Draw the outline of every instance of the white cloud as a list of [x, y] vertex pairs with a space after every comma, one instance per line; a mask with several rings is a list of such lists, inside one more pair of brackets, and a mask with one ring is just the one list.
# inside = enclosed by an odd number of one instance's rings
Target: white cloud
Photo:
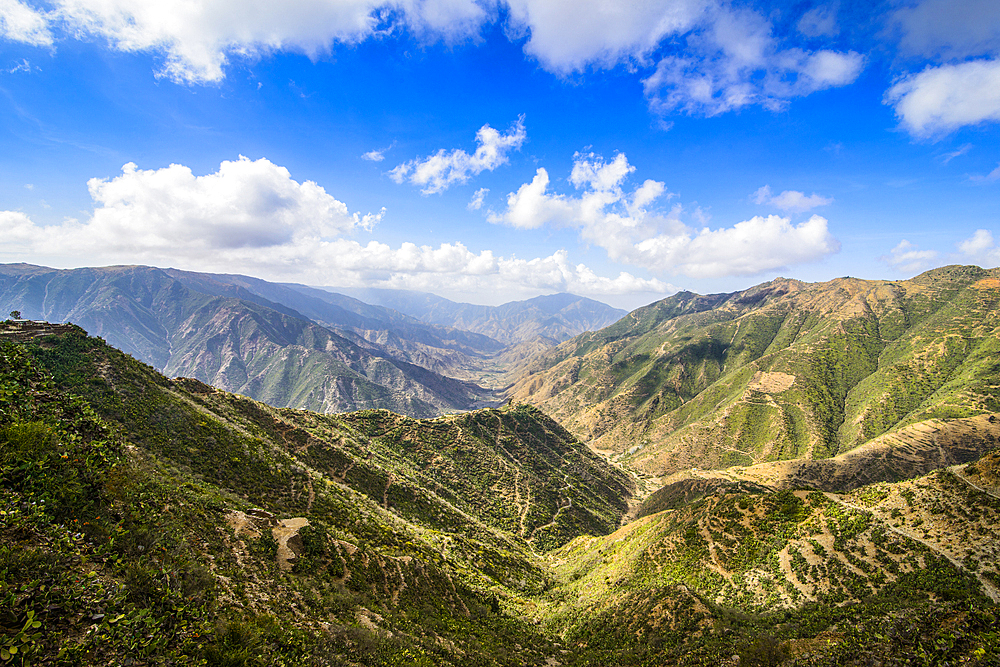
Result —
[[707, 277], [754, 274], [795, 264], [817, 260], [839, 250], [839, 243], [828, 232], [826, 219], [816, 216], [794, 227], [789, 219], [776, 216], [756, 217], [725, 229], [695, 231], [681, 221], [682, 206], [675, 205], [666, 213], [648, 209], [656, 200], [671, 197], [662, 182], [648, 180], [628, 194], [622, 186], [634, 169], [622, 153], [608, 163], [598, 156], [576, 154], [570, 182], [583, 192], [576, 196], [549, 192], [550, 178], [545, 168], [539, 168], [533, 180], [507, 196], [507, 208], [501, 213], [490, 212], [489, 221], [524, 229], [538, 228], [544, 225], [577, 229], [584, 240], [605, 249], [612, 260], [626, 262], [649, 269], [681, 273], [693, 277]]
[[998, 248], [990, 231], [983, 229], [979, 229], [969, 238], [964, 240], [958, 244], [958, 249], [965, 257], [965, 261], [971, 261], [988, 268], [1000, 265], [1000, 248]]
[[564, 74], [582, 70], [593, 64], [609, 67], [633, 58], [641, 58], [656, 48], [665, 37], [687, 33], [701, 21], [711, 3], [701, 0], [652, 0], [645, 2], [616, 2], [605, 0], [508, 0], [511, 17], [529, 35], [524, 51], [537, 58], [547, 70]]
[[98, 206], [88, 227], [89, 232], [104, 242], [133, 244], [148, 248], [177, 246], [210, 250], [277, 245], [303, 235], [320, 238], [335, 236], [357, 227], [370, 227], [380, 216], [363, 216], [349, 213], [346, 205], [327, 194], [323, 188], [311, 181], [300, 183], [293, 180], [287, 170], [264, 159], [253, 161], [241, 156], [238, 161], [223, 161], [217, 173], [195, 177], [189, 168], [175, 164], [159, 170], [139, 170], [133, 162], [125, 165], [120, 176], [113, 179], [90, 179], [87, 187]]
[[377, 150], [372, 150], [365, 153], [361, 156], [364, 160], [376, 162], [382, 162], [385, 158], [383, 151]]
[[904, 239], [891, 250], [889, 255], [880, 256], [879, 260], [887, 264], [895, 270], [906, 273], [914, 273], [931, 267], [938, 258], [938, 252], [933, 250], [919, 250], [915, 245]]
[[[475, 39], [483, 26], [505, 17], [505, 33], [513, 40], [525, 39], [524, 50], [546, 69], [561, 75], [621, 65], [644, 69], [653, 64], [649, 59], [666, 45], [674, 54], [661, 59], [644, 84], [654, 110], [714, 114], [754, 103], [777, 109], [791, 98], [855, 81], [864, 58], [856, 52], [787, 48], [772, 33], [772, 23], [756, 11], [713, 0], [650, 0], [630, 3], [605, 0], [292, 0], [281, 2], [225, 0], [53, 0], [54, 11], [42, 14], [19, 0], [0, 0], [0, 37], [51, 45], [53, 27], [72, 37], [97, 36], [119, 51], [153, 54], [163, 59], [157, 74], [181, 83], [200, 84], [222, 81], [231, 59], [255, 59], [277, 51], [302, 52], [315, 59], [339, 44], [352, 45], [405, 29], [423, 41]], [[835, 8], [811, 8], [797, 21], [801, 32], [827, 35], [836, 30]]]
[[12, 253], [29, 251], [33, 246], [38, 230], [28, 216], [19, 211], [0, 211], [0, 233], [4, 239], [3, 252]]
[[265, 278], [314, 284], [360, 285], [431, 290], [440, 293], [490, 294], [507, 299], [565, 290], [592, 295], [665, 294], [675, 291], [668, 283], [623, 272], [613, 277], [600, 276], [584, 264], [572, 264], [565, 250], [537, 258], [501, 257], [489, 250], [471, 251], [461, 243], [443, 243], [436, 247], [405, 242], [394, 248], [374, 240], [364, 243], [348, 236], [359, 228], [371, 228], [383, 214], [355, 214], [316, 183], [294, 181], [287, 170], [264, 159], [253, 161], [244, 158], [222, 163], [216, 173], [196, 177], [189, 168], [178, 164], [155, 170], [142, 170], [130, 163], [113, 179], [90, 179], [88, 186], [96, 207], [87, 220], [68, 219], [58, 224], [39, 226], [21, 211], [0, 211], [0, 260], [37, 262], [58, 266], [143, 263], [205, 271], [247, 273]]
[[998, 166], [984, 176], [975, 175], [970, 177], [970, 180], [977, 182], [995, 182], [1000, 180], [1000, 163]]
[[468, 210], [477, 210], [481, 209], [486, 197], [489, 192], [489, 188], [480, 188], [475, 191], [472, 198], [467, 206]]
[[753, 201], [758, 204], [772, 205], [784, 211], [803, 212], [816, 207], [828, 205], [834, 202], [833, 198], [824, 197], [815, 193], [809, 196], [799, 191], [784, 191], [777, 195], [773, 195], [769, 186], [765, 184], [753, 194]]
[[855, 80], [863, 68], [864, 58], [859, 53], [828, 50], [808, 51], [798, 48], [784, 48], [772, 34], [772, 26], [764, 17], [750, 10], [721, 7], [712, 13], [712, 20], [701, 30], [689, 34], [684, 55], [669, 55], [659, 61], [653, 74], [642, 81], [653, 108], [663, 113], [678, 111], [710, 115], [715, 115], [753, 104], [759, 104], [770, 109], [782, 109], [790, 98], [804, 96], [823, 89], [847, 85]]
[[11, 68], [8, 69], [6, 73], [13, 74], [20, 72], [30, 73], [34, 69], [30, 63], [27, 59], [21, 59], [21, 61]]
[[929, 66], [920, 73], [907, 75], [894, 84], [885, 94], [885, 103], [893, 106], [902, 126], [913, 136], [924, 138], [946, 134], [963, 126], [990, 121], [1000, 121], [1000, 59], [980, 59], [953, 65]]
[[972, 149], [973, 145], [970, 143], [966, 143], [953, 151], [949, 152], [942, 156], [942, 163], [947, 164], [954, 159], [968, 153]]
[[120, 175], [112, 179], [91, 179], [87, 185], [96, 207], [88, 221], [69, 220], [60, 225], [35, 227], [21, 213], [4, 221], [10, 232], [40, 251], [85, 256], [117, 257], [129, 262], [184, 258], [186, 262], [210, 261], [219, 256], [239, 256], [280, 246], [332, 238], [358, 227], [372, 227], [382, 215], [351, 214], [345, 206], [312, 181], [299, 183], [291, 179], [289, 172], [265, 159], [254, 161], [241, 157], [236, 161], [224, 161], [216, 173], [196, 177], [188, 167], [176, 164], [157, 170], [140, 170], [134, 163], [125, 164]]
[[49, 46], [54, 42], [49, 28], [49, 21], [45, 14], [18, 0], [0, 0], [0, 39], [7, 39], [36, 46]]
[[789, 219], [771, 215], [766, 218], [759, 216], [738, 223], [731, 228], [712, 230], [704, 228], [696, 236], [686, 235], [674, 238], [656, 237], [638, 244], [638, 248], [652, 261], [658, 260], [674, 267], [674, 271], [694, 277], [715, 277], [733, 275], [751, 275], [821, 259], [840, 250], [840, 244], [828, 231], [828, 222], [824, 217], [813, 215], [809, 220], [793, 226]]
[[800, 19], [797, 25], [798, 30], [803, 34], [809, 37], [834, 36], [838, 34], [839, 30], [837, 23], [837, 7], [835, 6], [821, 6], [815, 7], [806, 12]]
[[1000, 4], [993, 0], [923, 0], [898, 9], [889, 20], [900, 31], [900, 45], [904, 53], [929, 57], [962, 58], [1000, 51]]
[[432, 38], [441, 37], [450, 41], [474, 34], [488, 17], [486, 11], [473, 0], [291, 0], [279, 3], [260, 0], [203, 0], [199, 3], [182, 0], [57, 0], [57, 12], [71, 31], [103, 37], [114, 48], [129, 52], [151, 52], [165, 54], [165, 62], [160, 74], [180, 82], [203, 83], [222, 80], [230, 56], [257, 57], [278, 50], [300, 51], [313, 58], [328, 50], [336, 43], [355, 44], [378, 34], [388, 16], [386, 9], [399, 10], [401, 22], [415, 32]]
[[477, 150], [471, 155], [460, 149], [447, 150], [441, 149], [436, 153], [425, 158], [412, 160], [399, 165], [389, 172], [390, 177], [397, 183], [408, 181], [412, 184], [422, 186], [422, 194], [438, 193], [457, 183], [465, 183], [473, 176], [485, 171], [491, 171], [508, 162], [507, 154], [512, 150], [519, 149], [527, 137], [522, 116], [514, 123], [506, 134], [502, 134], [487, 124], [481, 127], [476, 135]]

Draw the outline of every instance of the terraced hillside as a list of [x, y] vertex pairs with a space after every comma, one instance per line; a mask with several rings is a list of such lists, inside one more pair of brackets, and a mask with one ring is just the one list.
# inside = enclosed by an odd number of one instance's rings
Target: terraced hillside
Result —
[[[611, 661], [626, 647], [647, 659], [658, 654], [666, 658], [662, 664], [712, 664], [727, 634], [742, 635], [735, 658], [714, 664], [772, 664], [849, 665], [943, 664], [940, 648], [953, 652], [955, 664], [991, 664], [1000, 653], [1000, 638], [991, 627], [1000, 595], [1000, 501], [963, 481], [962, 473], [944, 470], [911, 481], [872, 485], [844, 495], [805, 490], [770, 492], [737, 484], [724, 485], [677, 509], [655, 512], [602, 537], [581, 537], [545, 556], [560, 583], [548, 591], [537, 615], [567, 642], [585, 642], [596, 658]], [[684, 654], [667, 648], [684, 637]]]
[[653, 495], [639, 510], [640, 519], [618, 527], [634, 483], [536, 409], [522, 405], [420, 421], [377, 410], [331, 416], [273, 407], [187, 379], [170, 380], [71, 325], [43, 332], [8, 323], [0, 336], [0, 657], [6, 664], [219, 665], [818, 665], [991, 664], [1000, 652], [996, 604], [1000, 503], [990, 492], [998, 480], [996, 455], [910, 481], [865, 486], [845, 495], [798, 489], [775, 490], [752, 482], [710, 478], [671, 496]]
[[717, 468], [791, 459], [820, 459], [851, 451], [863, 444], [923, 422], [933, 425], [1000, 411], [1000, 309], [1000, 271], [954, 266], [934, 270], [907, 281], [867, 281], [848, 277], [814, 285], [781, 278], [738, 293], [704, 296], [682, 293], [633, 312], [611, 327], [567, 341], [543, 356], [519, 380], [512, 393], [515, 399], [539, 406], [584, 441], [649, 475], [661, 476], [692, 467]]

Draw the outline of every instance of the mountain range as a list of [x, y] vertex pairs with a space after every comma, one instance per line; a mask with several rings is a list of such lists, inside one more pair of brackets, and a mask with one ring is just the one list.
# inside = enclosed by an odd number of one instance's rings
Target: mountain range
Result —
[[[331, 412], [368, 408], [385, 408], [413, 416], [431, 416], [500, 402], [497, 389], [508, 383], [509, 370], [523, 358], [551, 343], [526, 337], [513, 347], [482, 334], [424, 322], [389, 308], [366, 304], [350, 297], [300, 285], [282, 285], [244, 276], [197, 273], [137, 266], [60, 270], [23, 264], [0, 265], [0, 311], [19, 310], [27, 318], [61, 322], [71, 321], [171, 376], [188, 376], [277, 405]], [[578, 297], [560, 295], [557, 299], [566, 312], [559, 319], [559, 332], [579, 332], [593, 323], [607, 324], [620, 314], [615, 309]], [[504, 313], [520, 313], [521, 324], [531, 321], [538, 332], [551, 331], [537, 316], [538, 307], [529, 301], [505, 305]], [[575, 320], [570, 312], [575, 302], [581, 314]]]
[[[903, 479], [894, 466], [859, 468], [843, 454], [822, 460], [841, 488], [802, 488], [803, 476], [752, 475], [737, 468], [681, 474], [647, 498], [637, 478], [607, 461], [537, 408], [523, 403], [428, 419], [415, 419], [377, 409], [332, 415], [271, 406], [188, 378], [171, 379], [72, 325], [0, 323], [0, 568], [3, 573], [0, 658], [10, 664], [393, 665], [814, 665], [995, 664], [1000, 586], [1000, 453]], [[995, 432], [991, 414], [959, 418], [968, 432]], [[963, 442], [936, 437], [936, 455], [962, 457]]]
[[457, 303], [433, 294], [415, 291], [374, 288], [329, 288], [324, 289], [353, 296], [366, 302], [391, 308], [431, 324], [452, 327], [489, 336], [508, 345], [528, 342], [539, 337], [560, 343], [582, 332], [601, 329], [626, 315], [626, 311], [610, 307], [600, 302], [565, 293], [541, 296], [522, 301], [509, 302], [500, 306], [491, 306]]

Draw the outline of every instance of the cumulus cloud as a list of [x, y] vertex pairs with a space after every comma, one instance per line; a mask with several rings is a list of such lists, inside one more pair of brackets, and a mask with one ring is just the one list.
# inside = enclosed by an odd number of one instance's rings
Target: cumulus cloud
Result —
[[686, 33], [704, 19], [710, 3], [700, 0], [653, 0], [646, 2], [626, 3], [601, 0], [508, 0], [511, 18], [529, 35], [524, 50], [538, 59], [546, 69], [563, 74], [582, 70], [589, 65], [613, 66], [630, 58], [640, 58], [654, 50], [665, 37]]
[[379, 150], [372, 150], [365, 153], [361, 156], [364, 160], [376, 162], [382, 162], [385, 158], [383, 151]]
[[969, 238], [964, 240], [958, 244], [958, 248], [964, 257], [965, 261], [971, 261], [985, 267], [993, 267], [1000, 264], [1000, 250], [997, 246], [990, 230], [979, 229]]
[[543, 258], [496, 257], [490, 249], [474, 252], [461, 243], [443, 243], [436, 247], [405, 242], [395, 247], [376, 241], [362, 242], [350, 236], [362, 228], [370, 229], [384, 214], [355, 214], [316, 183], [295, 181], [286, 169], [263, 159], [252, 161], [244, 157], [222, 163], [217, 172], [198, 177], [182, 164], [146, 171], [129, 162], [114, 179], [91, 179], [88, 184], [95, 208], [87, 220], [68, 219], [59, 224], [39, 226], [21, 211], [0, 211], [0, 260], [26, 260], [62, 265], [133, 263], [176, 266], [206, 271], [249, 273], [266, 278], [318, 284], [360, 285], [432, 290], [439, 293], [494, 294], [512, 298], [562, 290], [594, 295], [665, 294], [675, 291], [668, 283], [623, 272], [615, 276], [600, 276], [584, 264], [573, 264], [564, 250]]
[[955, 64], [928, 67], [919, 73], [904, 76], [887, 91], [884, 102], [892, 105], [901, 124], [912, 136], [923, 138], [942, 136], [964, 126], [1000, 120], [1000, 59], [981, 59]]
[[[863, 57], [852, 51], [786, 49], [767, 18], [753, 10], [711, 0], [652, 0], [630, 3], [589, 0], [295, 0], [280, 3], [253, 1], [251, 9], [236, 0], [159, 0], [53, 0], [51, 13], [41, 13], [19, 0], [0, 0], [0, 37], [51, 45], [53, 27], [72, 37], [97, 36], [119, 51], [153, 54], [163, 59], [157, 75], [190, 85], [222, 81], [231, 58], [255, 59], [277, 51], [295, 51], [316, 58], [339, 44], [353, 45], [403, 29], [422, 40], [453, 42], [477, 36], [484, 26], [504, 17], [506, 34], [513, 40], [524, 40], [524, 50], [547, 70], [562, 75], [621, 65], [645, 69], [655, 63], [653, 56], [665, 49], [673, 54], [660, 60], [644, 84], [654, 110], [714, 114], [756, 103], [778, 109], [790, 98], [853, 82], [863, 66]], [[798, 21], [799, 32], [814, 36], [836, 34], [836, 9], [820, 7], [808, 10]]]
[[711, 20], [687, 37], [687, 49], [680, 55], [669, 55], [658, 62], [654, 73], [643, 81], [646, 94], [653, 108], [664, 113], [677, 111], [710, 115], [715, 115], [753, 104], [759, 104], [770, 109], [782, 109], [789, 99], [807, 95], [820, 90], [852, 84], [863, 68], [865, 58], [857, 52], [825, 50], [809, 51], [794, 47], [785, 49], [773, 34], [770, 22], [752, 10], [720, 6], [711, 13]]
[[133, 163], [125, 164], [120, 175], [111, 179], [91, 179], [87, 185], [96, 208], [88, 221], [69, 220], [60, 225], [36, 227], [22, 214], [7, 212], [3, 231], [39, 250], [85, 255], [108, 256], [146, 260], [183, 257], [192, 260], [210, 260], [221, 254], [239, 255], [280, 246], [339, 236], [356, 228], [371, 228], [383, 213], [363, 215], [349, 212], [346, 205], [333, 197], [313, 181], [295, 182], [286, 169], [263, 159], [253, 161], [241, 156], [237, 161], [224, 161], [216, 173], [196, 177], [188, 167], [176, 164], [157, 170], [141, 170]]
[[880, 256], [879, 260], [887, 264], [895, 270], [905, 273], [914, 273], [932, 267], [940, 254], [933, 250], [919, 250], [917, 246], [904, 239], [892, 249], [888, 255]]
[[755, 191], [752, 197], [755, 203], [765, 205], [771, 205], [785, 211], [798, 212], [803, 212], [816, 207], [828, 205], [834, 202], [832, 198], [824, 197], [815, 193], [807, 197], [803, 192], [786, 190], [777, 195], [773, 195], [769, 186], [765, 185]]
[[293, 50], [315, 57], [328, 50], [336, 43], [356, 44], [392, 27], [383, 25], [392, 15], [385, 10], [396, 10], [401, 23], [416, 33], [452, 41], [474, 34], [487, 18], [487, 12], [475, 0], [293, 0], [281, 3], [254, 1], [250, 6], [238, 0], [204, 0], [197, 2], [182, 0], [56, 0], [57, 14], [72, 31], [99, 36], [120, 51], [161, 53], [166, 57], [160, 75], [185, 83], [207, 83], [221, 80], [230, 57], [258, 57], [277, 50]]
[[238, 161], [223, 161], [217, 173], [196, 177], [188, 167], [174, 164], [159, 170], [141, 170], [133, 163], [124, 165], [121, 175], [111, 179], [91, 179], [88, 183], [90, 194], [98, 206], [88, 227], [91, 237], [100, 239], [102, 243], [124, 243], [149, 248], [178, 245], [211, 250], [279, 245], [299, 235], [320, 238], [339, 235], [356, 227], [370, 228], [381, 216], [350, 214], [346, 205], [327, 194], [322, 187], [311, 181], [300, 183], [293, 180], [287, 170], [263, 158], [255, 161], [241, 156]]
[[501, 212], [489, 212], [488, 220], [526, 230], [546, 226], [577, 229], [584, 240], [606, 250], [612, 260], [626, 262], [649, 269], [681, 273], [693, 277], [715, 277], [729, 275], [748, 275], [819, 259], [840, 250], [839, 242], [829, 233], [826, 219], [816, 215], [796, 226], [787, 218], [775, 216], [755, 217], [725, 229], [692, 229], [681, 220], [682, 206], [675, 205], [665, 213], [650, 207], [658, 200], [672, 198], [663, 182], [647, 180], [629, 192], [622, 186], [634, 170], [622, 153], [609, 162], [593, 154], [577, 154], [569, 180], [580, 192], [579, 196], [551, 193], [548, 171], [539, 167], [533, 180], [508, 195], [506, 209]]
[[816, 215], [797, 225], [792, 225], [790, 219], [772, 215], [765, 217], [757, 216], [724, 229], [712, 230], [705, 228], [695, 235], [688, 234], [675, 238], [658, 237], [642, 242], [638, 246], [651, 261], [661, 261], [676, 267], [676, 271], [694, 277], [714, 277], [732, 275], [750, 275], [818, 260], [840, 250], [840, 243], [828, 232], [828, 220]]
[[526, 132], [522, 116], [514, 123], [506, 134], [501, 133], [487, 124], [482, 126], [476, 134], [477, 150], [471, 155], [460, 149], [445, 150], [441, 149], [436, 153], [425, 158], [412, 160], [399, 165], [389, 172], [389, 176], [397, 183], [409, 182], [422, 187], [422, 194], [438, 193], [457, 183], [465, 183], [473, 176], [485, 171], [491, 171], [508, 162], [508, 153], [521, 147], [526, 138]]
[[53, 38], [49, 28], [49, 20], [45, 14], [18, 0], [0, 0], [0, 38], [24, 43], [36, 46], [50, 46], [53, 42]]

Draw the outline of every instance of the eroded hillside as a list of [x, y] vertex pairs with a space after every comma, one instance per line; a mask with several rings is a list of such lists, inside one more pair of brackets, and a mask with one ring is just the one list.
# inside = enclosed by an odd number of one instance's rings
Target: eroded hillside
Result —
[[[963, 473], [944, 470], [911, 481], [869, 486], [845, 495], [803, 490], [775, 492], [734, 483], [717, 486], [693, 501], [645, 516], [607, 536], [581, 537], [546, 556], [560, 583], [547, 592], [538, 616], [566, 641], [585, 642], [596, 654], [610, 660], [624, 645], [641, 655], [661, 655], [665, 664], [705, 664], [718, 655], [721, 634], [748, 635], [737, 654], [758, 664], [807, 664], [840, 665], [904, 664], [921, 653], [911, 642], [948, 647], [973, 664], [991, 664], [1000, 646], [988, 625], [995, 620], [995, 602], [1000, 599], [1000, 500], [963, 481]], [[683, 636], [683, 653], [670, 645]], [[923, 657], [937, 665], [932, 650]], [[721, 664], [745, 664], [734, 659]]]

